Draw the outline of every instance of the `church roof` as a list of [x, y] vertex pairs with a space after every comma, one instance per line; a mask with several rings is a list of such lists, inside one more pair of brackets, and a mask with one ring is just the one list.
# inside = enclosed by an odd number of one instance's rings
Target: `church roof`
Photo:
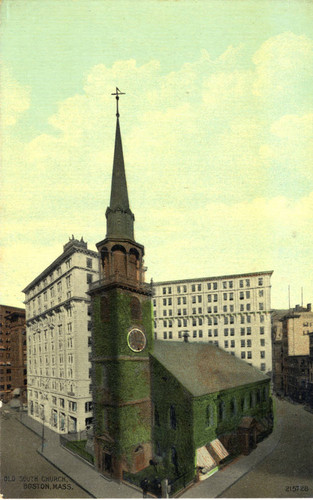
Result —
[[269, 378], [257, 369], [243, 361], [212, 344], [189, 342], [173, 342], [155, 341], [152, 356], [160, 362], [193, 396], [201, 396], [249, 384], [268, 380]]

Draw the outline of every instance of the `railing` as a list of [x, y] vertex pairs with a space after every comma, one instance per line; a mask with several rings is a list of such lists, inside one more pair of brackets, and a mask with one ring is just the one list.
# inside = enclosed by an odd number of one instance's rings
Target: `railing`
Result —
[[116, 283], [127, 286], [132, 286], [136, 288], [143, 288], [147, 292], [152, 292], [152, 287], [150, 283], [144, 283], [130, 277], [128, 277], [117, 272], [109, 276], [94, 282], [90, 283], [89, 290], [91, 291], [103, 285], [113, 284]]

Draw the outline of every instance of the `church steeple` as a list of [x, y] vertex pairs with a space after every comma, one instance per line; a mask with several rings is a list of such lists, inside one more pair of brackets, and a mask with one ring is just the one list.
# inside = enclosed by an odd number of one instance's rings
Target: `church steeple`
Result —
[[116, 126], [115, 145], [112, 176], [111, 192], [110, 205], [107, 209], [106, 213], [107, 223], [107, 238], [113, 238], [120, 237], [134, 240], [134, 216], [130, 209], [129, 205], [127, 185], [124, 162], [119, 120], [119, 114], [118, 103], [119, 97], [122, 93], [116, 87], [116, 93], [111, 94], [116, 96], [117, 108], [116, 118], [117, 116]]

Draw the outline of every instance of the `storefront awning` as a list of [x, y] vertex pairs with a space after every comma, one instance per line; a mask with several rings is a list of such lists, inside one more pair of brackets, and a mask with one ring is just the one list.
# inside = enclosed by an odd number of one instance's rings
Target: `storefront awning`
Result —
[[212, 447], [212, 448], [219, 458], [221, 460], [227, 457], [229, 454], [223, 445], [219, 440], [220, 439], [215, 439], [215, 440], [211, 442], [209, 446]]
[[201, 448], [197, 449], [197, 466], [203, 468], [207, 470], [209, 470], [214, 467], [218, 466], [217, 465], [215, 461], [208, 451], [206, 447], [207, 446], [202, 446]]

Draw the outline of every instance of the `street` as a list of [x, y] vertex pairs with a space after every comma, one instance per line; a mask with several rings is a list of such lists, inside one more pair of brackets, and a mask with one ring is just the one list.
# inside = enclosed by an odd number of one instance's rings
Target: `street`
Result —
[[281, 438], [276, 448], [264, 461], [257, 466], [219, 496], [224, 498], [253, 497], [313, 497], [313, 414], [308, 412], [300, 405], [295, 405], [283, 400], [276, 400], [277, 417], [282, 417], [282, 433]]
[[12, 415], [4, 417], [2, 413], [0, 419], [1, 431], [1, 493], [4, 498], [91, 498], [88, 494], [69, 479], [40, 455], [36, 450], [40, 447], [41, 441], [40, 437], [24, 426]]

